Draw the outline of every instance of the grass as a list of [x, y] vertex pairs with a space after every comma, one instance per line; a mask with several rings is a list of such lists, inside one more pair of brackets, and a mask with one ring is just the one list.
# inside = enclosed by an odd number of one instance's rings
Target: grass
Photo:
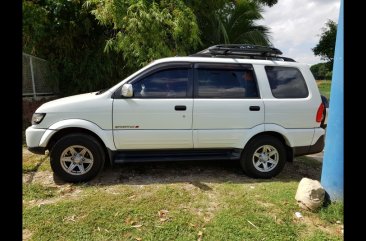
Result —
[[[308, 173], [319, 172], [320, 163], [304, 157], [290, 165], [278, 177], [268, 180], [259, 180], [246, 177], [239, 172], [235, 172], [235, 167], [223, 167], [229, 173], [220, 173], [212, 168], [207, 173], [203, 170], [195, 172], [194, 168], [187, 174], [182, 174], [177, 178], [172, 176], [163, 182], [157, 177], [151, 179], [149, 172], [155, 172], [153, 168], [134, 167], [140, 172], [132, 173], [128, 171], [134, 179], [110, 183], [106, 181], [72, 185], [63, 183], [55, 184], [41, 181], [23, 184], [23, 231], [30, 240], [343, 240], [338, 221], [343, 222], [343, 205], [339, 203], [332, 204], [316, 213], [302, 210], [298, 207], [294, 198], [301, 175], [294, 173], [296, 169], [309, 169]], [[49, 159], [34, 155], [28, 155], [23, 168], [24, 175], [39, 173], [42, 177], [49, 169]], [[163, 175], [177, 168], [168, 165], [161, 170]], [[297, 210], [301, 212], [304, 218], [298, 220], [294, 214]], [[33, 168], [41, 163], [37, 168]]]
[[319, 90], [322, 95], [326, 96], [329, 101], [330, 97], [330, 93], [331, 85], [331, 81], [326, 81], [322, 80], [324, 81], [317, 81], [317, 83]]
[[49, 160], [49, 157], [45, 155], [36, 155], [31, 153], [27, 151], [23, 151], [23, 173], [27, 173], [39, 171], [51, 170], [50, 164], [48, 158]]
[[343, 208], [344, 208], [343, 204], [339, 202], [335, 202], [329, 206], [320, 210], [320, 218], [330, 223], [336, 223], [337, 221], [341, 221], [339, 222], [343, 223], [344, 217], [344, 212]]
[[25, 200], [44, 199], [51, 198], [56, 196], [56, 193], [55, 188], [47, 187], [44, 186], [39, 184], [23, 184], [23, 200]]

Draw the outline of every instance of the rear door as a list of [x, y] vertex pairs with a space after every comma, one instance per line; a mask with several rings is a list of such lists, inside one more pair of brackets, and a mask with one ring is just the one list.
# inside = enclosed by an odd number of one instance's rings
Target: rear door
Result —
[[113, 129], [115, 145], [117, 149], [161, 149], [193, 148], [192, 135], [192, 113], [193, 109], [192, 90], [192, 75], [191, 64], [187, 63], [172, 63], [155, 69], [136, 78], [130, 82], [133, 86], [134, 94], [132, 98], [115, 98], [113, 105]]
[[[321, 103], [321, 100], [319, 92], [311, 92], [311, 90], [318, 90], [309, 69], [307, 74], [300, 66], [264, 66], [264, 74], [266, 75], [268, 84], [263, 86], [267, 98], [263, 98], [266, 110], [265, 117], [266, 122], [265, 126], [266, 130], [270, 130], [279, 127], [287, 133], [287, 138], [296, 146], [308, 146], [312, 144], [315, 128], [320, 126], [320, 123], [316, 122], [317, 109]], [[310, 81], [305, 81], [305, 78]]]
[[244, 142], [243, 142], [252, 128], [264, 123], [264, 108], [263, 101], [261, 100], [256, 78], [252, 65], [234, 64], [226, 64], [196, 63], [194, 67], [194, 97], [193, 124], [193, 136], [195, 148], [243, 148]]
[[[274, 66], [263, 66], [268, 80], [270, 90], [269, 94], [271, 98], [265, 98], [264, 100], [266, 108], [266, 123], [279, 125], [285, 128], [293, 129], [296, 128], [310, 128], [319, 127], [320, 123], [317, 123], [315, 118], [317, 109], [321, 102], [319, 93], [310, 93], [310, 92], [304, 77], [300, 69], [296, 67]], [[314, 80], [312, 84], [316, 85]], [[316, 87], [312, 89], [318, 89]]]

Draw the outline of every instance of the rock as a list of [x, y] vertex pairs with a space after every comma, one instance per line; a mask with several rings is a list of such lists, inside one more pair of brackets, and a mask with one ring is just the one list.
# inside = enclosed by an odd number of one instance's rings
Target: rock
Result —
[[309, 210], [314, 211], [321, 207], [323, 204], [325, 195], [325, 191], [323, 187], [321, 185], [319, 181], [310, 179], [308, 178], [303, 178], [300, 182], [296, 193], [295, 198], [298, 202], [298, 203], [301, 208]]

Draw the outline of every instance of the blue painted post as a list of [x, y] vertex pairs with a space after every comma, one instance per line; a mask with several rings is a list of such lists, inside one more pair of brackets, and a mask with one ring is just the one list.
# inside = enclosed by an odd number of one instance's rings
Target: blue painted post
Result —
[[344, 89], [344, 74], [343, 59], [344, 55], [343, 30], [343, 0], [341, 0], [340, 11], [337, 31], [335, 52], [333, 70], [330, 98], [329, 114], [325, 144], [323, 163], [321, 181], [321, 183], [330, 196], [331, 201], [343, 201], [344, 171], [344, 121], [343, 117], [344, 111], [343, 93]]

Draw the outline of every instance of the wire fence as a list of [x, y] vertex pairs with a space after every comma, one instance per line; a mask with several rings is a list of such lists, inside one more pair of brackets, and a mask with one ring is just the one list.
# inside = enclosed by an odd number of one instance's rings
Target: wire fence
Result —
[[34, 98], [42, 96], [49, 96], [54, 95], [58, 93], [58, 84], [50, 82], [49, 67], [47, 61], [43, 59], [24, 53], [23, 54], [23, 68], [22, 89], [22, 93], [23, 97], [32, 97]]

